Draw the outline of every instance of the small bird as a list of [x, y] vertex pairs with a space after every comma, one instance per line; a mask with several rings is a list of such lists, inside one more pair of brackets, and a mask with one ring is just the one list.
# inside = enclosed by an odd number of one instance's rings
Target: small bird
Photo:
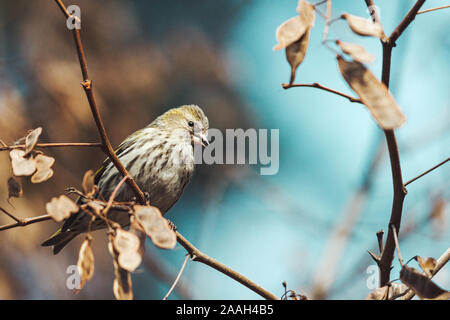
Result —
[[[200, 107], [193, 105], [185, 105], [167, 111], [146, 127], [133, 133], [122, 142], [116, 150], [116, 154], [137, 184], [149, 199], [151, 204], [159, 209], [163, 215], [179, 200], [194, 171], [194, 144], [205, 146], [209, 144], [207, 137], [209, 126], [208, 119]], [[88, 213], [80, 212], [69, 217], [58, 231], [42, 244], [42, 246], [53, 246], [53, 253], [56, 254], [74, 238], [81, 233], [88, 231], [91, 217]], [[104, 199], [108, 199], [120, 181], [122, 177], [108, 157], [95, 175], [94, 182], [98, 187], [99, 193]], [[115, 197], [115, 201], [131, 201], [135, 194], [125, 183], [118, 191]], [[108, 218], [124, 226], [130, 225], [129, 215], [112, 210], [108, 214]], [[90, 230], [96, 230], [106, 228], [105, 222], [98, 218], [90, 225]]]

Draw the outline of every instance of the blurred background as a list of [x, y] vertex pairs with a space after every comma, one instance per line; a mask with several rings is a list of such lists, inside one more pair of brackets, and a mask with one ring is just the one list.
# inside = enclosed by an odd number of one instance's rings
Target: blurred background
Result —
[[[282, 282], [286, 280], [288, 288], [312, 298], [333, 299], [362, 299], [373, 289], [374, 265], [366, 250], [378, 253], [376, 231], [387, 228], [392, 202], [391, 172], [383, 134], [363, 106], [326, 92], [309, 88], [282, 89], [281, 83], [289, 81], [290, 69], [283, 52], [274, 52], [276, 27], [296, 13], [297, 1], [240, 0], [192, 1], [96, 1], [79, 0], [65, 3], [81, 6], [81, 33], [91, 78], [94, 82], [98, 104], [112, 143], [116, 146], [130, 133], [146, 125], [170, 107], [193, 103], [202, 106], [213, 128], [257, 128], [280, 129], [280, 170], [275, 176], [261, 176], [255, 165], [200, 165], [182, 198], [166, 216], [176, 224], [180, 232], [200, 249], [279, 296], [284, 292]], [[65, 26], [65, 21], [54, 1], [0, 0], [0, 139], [10, 144], [33, 128], [44, 127], [40, 142], [97, 142], [99, 138], [81, 84], [81, 75], [72, 36]], [[450, 43], [448, 9], [418, 16], [397, 43], [392, 59], [391, 90], [409, 120], [397, 133], [404, 180], [409, 180], [448, 157], [450, 141]], [[78, 295], [66, 288], [67, 267], [76, 263], [82, 236], [75, 240], [57, 256], [39, 244], [58, 228], [56, 222], [49, 221], [0, 232], [0, 299], [112, 299], [113, 266], [104, 231], [94, 233], [95, 275]], [[399, 242], [405, 260], [417, 255], [438, 258], [449, 246], [450, 165], [446, 165], [408, 185]], [[71, 185], [79, 189], [84, 171], [99, 167], [104, 155], [99, 149], [55, 148], [44, 152], [56, 158], [54, 177], [38, 186], [23, 178], [24, 196], [8, 204], [6, 182], [12, 173], [7, 151], [0, 154], [0, 205], [21, 219], [44, 214], [46, 202]], [[185, 251], [180, 245], [169, 251], [157, 249], [148, 241], [143, 265], [133, 274], [135, 299], [161, 299], [170, 287], [184, 259]], [[256, 294], [220, 273], [199, 263], [189, 262], [179, 284], [169, 299], [260, 299]], [[297, 72], [296, 83], [315, 82], [354, 95], [340, 76], [334, 55], [320, 44], [324, 20], [317, 15], [306, 59]], [[354, 36], [343, 20], [332, 24], [329, 38], [363, 44], [378, 59], [369, 67], [378, 76], [381, 72], [381, 47], [378, 40]], [[390, 34], [415, 1], [376, 0], [385, 32]], [[333, 17], [345, 12], [369, 18], [365, 2], [361, 1], [333, 1]], [[450, 267], [446, 266], [435, 277], [436, 283], [447, 290], [450, 286]], [[436, 7], [442, 3], [437, 0], [429, 0], [423, 8]], [[398, 263], [395, 259], [391, 279], [398, 278]], [[0, 225], [12, 222], [6, 215], [0, 215]]]

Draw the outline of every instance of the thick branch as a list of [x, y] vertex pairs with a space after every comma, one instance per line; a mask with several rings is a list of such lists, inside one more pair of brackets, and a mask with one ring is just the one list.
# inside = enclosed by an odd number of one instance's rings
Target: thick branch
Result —
[[211, 267], [233, 279], [242, 284], [264, 298], [270, 300], [278, 300], [279, 298], [273, 294], [263, 288], [232, 269], [212, 258], [202, 252], [193, 245], [187, 240], [178, 232], [176, 232], [177, 237], [177, 241], [186, 249], [191, 256], [194, 261], [198, 261]]
[[389, 38], [389, 42], [393, 45], [394, 45], [396, 41], [409, 25], [414, 19], [422, 5], [424, 4], [425, 0], [418, 0], [415, 4], [410, 10], [401, 22], [397, 27], [392, 33]]
[[[406, 192], [403, 183], [399, 153], [394, 130], [386, 130], [384, 131], [388, 147], [393, 181], [393, 201], [386, 242], [378, 264], [380, 271], [380, 286], [384, 286], [389, 282], [391, 266], [394, 257], [395, 245], [395, 240], [393, 232], [393, 227], [398, 233], [400, 229], [403, 207], [403, 203]], [[382, 40], [383, 51], [382, 82], [389, 88], [389, 83], [391, 64], [392, 49], [396, 41], [413, 20], [417, 12], [426, 0], [418, 0], [412, 8], [387, 40]]]
[[[87, 97], [91, 111], [95, 121], [104, 147], [104, 151], [124, 178], [129, 174], [127, 170], [116, 155], [107, 135], [105, 128], [96, 104], [95, 96], [93, 92], [93, 85], [92, 80], [89, 79], [86, 59], [84, 53], [79, 29], [76, 28], [72, 29], [83, 79], [82, 85]], [[130, 178], [126, 181], [141, 203], [145, 203], [145, 196], [134, 180]], [[61, 0], [55, 0], [62, 11], [67, 19], [70, 15]]]
[[284, 89], [288, 89], [294, 87], [311, 87], [327, 91], [343, 97], [348, 99], [351, 102], [362, 103], [361, 99], [356, 98], [330, 88], [324, 86], [320, 84], [316, 82], [312, 84], [289, 84], [283, 83], [282, 86]]

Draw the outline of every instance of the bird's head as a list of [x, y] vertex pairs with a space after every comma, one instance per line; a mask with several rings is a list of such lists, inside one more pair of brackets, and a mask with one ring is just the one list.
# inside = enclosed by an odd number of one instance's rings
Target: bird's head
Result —
[[205, 146], [209, 144], [207, 137], [207, 133], [209, 128], [209, 123], [208, 119], [200, 107], [196, 105], [184, 105], [180, 107], [171, 109], [162, 115], [155, 121], [155, 125], [164, 130], [167, 130], [173, 132], [181, 132], [186, 135], [189, 134], [192, 144], [198, 144]]

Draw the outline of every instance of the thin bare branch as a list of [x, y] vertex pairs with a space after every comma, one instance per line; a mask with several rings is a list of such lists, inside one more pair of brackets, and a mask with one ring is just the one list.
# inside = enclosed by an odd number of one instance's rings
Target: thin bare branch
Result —
[[278, 300], [279, 298], [275, 295], [271, 293], [257, 284], [248, 279], [242, 275], [223, 264], [205, 254], [198, 249], [187, 240], [177, 231], [176, 232], [178, 244], [179, 242], [188, 252], [194, 261], [200, 262], [209, 266], [224, 274], [242, 284], [259, 295], [266, 299], [271, 300]]
[[38, 216], [36, 217], [28, 218], [17, 221], [17, 222], [1, 226], [0, 227], [0, 231], [3, 231], [9, 229], [19, 227], [23, 227], [32, 224], [53, 219], [48, 215], [47, 214], [45, 215]]
[[[82, 85], [88, 100], [91, 111], [95, 121], [104, 147], [104, 151], [113, 163], [122, 176], [125, 176], [129, 175], [128, 171], [116, 155], [110, 142], [96, 103], [95, 96], [93, 92], [93, 82], [89, 79], [86, 59], [84, 53], [79, 29], [75, 28], [72, 31], [76, 47], [81, 70], [83, 78]], [[132, 178], [127, 179], [127, 183], [133, 191], [140, 202], [145, 204], [145, 196], [136, 183]], [[57, 4], [67, 19], [70, 15], [61, 0], [55, 0]]]
[[308, 84], [291, 84], [283, 83], [282, 86], [284, 89], [288, 89], [294, 87], [311, 87], [327, 91], [343, 97], [348, 99], [351, 102], [361, 103], [362, 105], [362, 101], [360, 99], [356, 98], [353, 97], [338, 91], [324, 86], [318, 83]]
[[420, 11], [417, 12], [417, 15], [425, 13], [434, 11], [447, 8], [450, 8], [450, 5], [443, 5], [445, 6], [435, 7], [437, 8], [432, 8]]
[[[65, 147], [103, 147], [103, 143], [80, 143], [74, 142], [76, 143], [37, 143], [34, 148], [46, 148]], [[0, 147], [0, 151], [13, 150], [11, 149], [25, 148], [25, 144], [22, 144], [18, 145], [13, 145], [9, 146], [7, 145]]]
[[447, 159], [443, 161], [431, 168], [424, 172], [412, 179], [408, 181], [404, 184], [405, 187], [411, 183], [427, 174], [441, 166], [450, 160], [450, 158], [447, 158]]
[[163, 300], [167, 300], [167, 299], [170, 295], [176, 286], [180, 279], [186, 265], [191, 255], [187, 254], [185, 259], [179, 272], [176, 278], [171, 287], [167, 293], [164, 297]]
[[131, 178], [128, 174], [121, 179], [121, 180], [116, 186], [111, 195], [108, 201], [107, 205], [103, 211], [103, 214], [106, 216], [107, 213], [111, 207], [116, 196], [118, 191], [126, 181], [126, 180]]
[[400, 263], [401, 266], [403, 266], [403, 261], [400, 250], [398, 238], [397, 232], [394, 225], [391, 225], [394, 237], [394, 240], [397, 252], [398, 259]]

